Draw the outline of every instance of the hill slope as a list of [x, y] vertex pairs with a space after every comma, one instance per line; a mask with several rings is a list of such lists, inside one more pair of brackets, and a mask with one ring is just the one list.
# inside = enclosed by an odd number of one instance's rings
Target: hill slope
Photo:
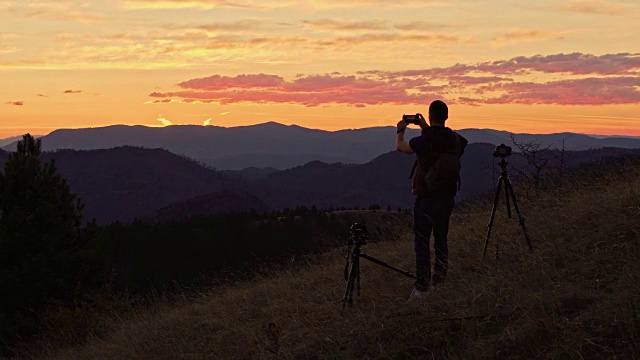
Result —
[[[636, 358], [640, 356], [640, 286], [640, 227], [640, 167], [637, 160], [633, 164], [606, 171], [610, 174], [595, 181], [589, 178], [592, 170], [574, 182], [531, 200], [520, 199], [535, 248], [533, 253], [528, 253], [516, 220], [507, 220], [504, 210], [500, 211], [490, 248], [492, 254], [496, 240], [501, 244], [501, 262], [496, 262], [491, 255], [483, 262], [481, 256], [489, 210], [488, 204], [470, 213], [453, 215], [450, 239], [451, 266], [448, 281], [422, 302], [406, 302], [412, 281], [364, 260], [362, 264], [362, 296], [341, 316], [340, 308], [345, 284], [342, 275], [344, 256], [341, 250], [327, 254], [307, 269], [284, 272], [275, 277], [267, 276], [245, 284], [218, 288], [193, 300], [145, 311], [121, 321], [102, 340], [97, 338], [80, 348], [50, 351], [44, 358], [59, 359], [128, 358], [281, 358], [285, 359], [422, 358]], [[414, 256], [408, 228], [399, 241], [366, 245], [366, 253], [410, 270]]]
[[173, 154], [161, 149], [148, 149], [128, 147], [115, 148], [117, 149], [83, 151], [65, 150], [42, 154], [42, 161], [54, 159], [61, 175], [67, 179], [71, 188], [84, 202], [84, 220], [94, 219], [101, 223], [113, 221], [128, 221], [151, 214], [162, 207], [197, 196], [219, 191], [231, 185], [227, 178], [192, 161]]
[[156, 213], [151, 219], [157, 221], [172, 219], [183, 219], [195, 216], [210, 216], [222, 213], [241, 212], [247, 212], [253, 210], [259, 212], [263, 212], [269, 209], [265, 203], [254, 195], [245, 191], [237, 190], [223, 190], [199, 196], [186, 200], [174, 203], [160, 209]]
[[[388, 206], [404, 208], [412, 204], [410, 172], [416, 157], [393, 151], [379, 156], [364, 164], [329, 164], [317, 161], [311, 162], [301, 166], [267, 175], [254, 181], [249, 189], [273, 208], [292, 207], [303, 204], [320, 206], [320, 208], [366, 206], [377, 204], [384, 208]], [[461, 184], [459, 199], [463, 199], [468, 195], [482, 193], [495, 188], [500, 169], [496, 158], [492, 156], [493, 145], [481, 143], [473, 143], [468, 146], [462, 159]], [[564, 154], [564, 169], [584, 163], [592, 162], [607, 156], [629, 153], [640, 154], [639, 150], [603, 148], [594, 150], [576, 151], [569, 151]], [[508, 158], [510, 173], [513, 179], [523, 172], [528, 173], [534, 170], [519, 153]], [[557, 150], [538, 153], [538, 158], [549, 159], [547, 170], [558, 167], [561, 153]]]

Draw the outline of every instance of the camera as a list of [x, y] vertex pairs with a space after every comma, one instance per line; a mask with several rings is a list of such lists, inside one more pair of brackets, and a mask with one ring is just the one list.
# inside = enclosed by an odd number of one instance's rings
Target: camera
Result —
[[419, 125], [422, 115], [418, 113], [414, 115], [403, 115], [403, 121], [407, 124], [414, 124]]
[[353, 223], [350, 229], [350, 240], [352, 244], [359, 245], [365, 245], [369, 237], [367, 230], [366, 225], [358, 223]]
[[496, 157], [505, 158], [511, 155], [512, 153], [512, 148], [509, 146], [504, 145], [506, 144], [500, 144], [500, 145], [496, 147], [493, 151], [493, 156]]

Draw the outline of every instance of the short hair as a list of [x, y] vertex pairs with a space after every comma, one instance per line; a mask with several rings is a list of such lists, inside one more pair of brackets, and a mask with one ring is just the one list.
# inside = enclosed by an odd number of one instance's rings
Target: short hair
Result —
[[448, 118], [448, 107], [443, 101], [439, 100], [435, 100], [430, 104], [429, 109], [429, 113], [433, 121], [440, 122], [444, 123]]

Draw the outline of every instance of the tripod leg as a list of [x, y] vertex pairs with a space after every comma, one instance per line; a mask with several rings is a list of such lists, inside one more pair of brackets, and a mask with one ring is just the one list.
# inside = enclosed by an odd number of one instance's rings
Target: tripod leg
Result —
[[359, 269], [359, 257], [354, 261], [356, 261], [358, 265], [357, 265], [356, 280], [356, 290], [357, 296], [360, 296], [360, 290], [361, 292], [360, 283], [360, 274], [361, 276]]
[[343, 301], [346, 305], [346, 301], [347, 302], [349, 297], [350, 289], [352, 285], [351, 278], [352, 280], [353, 264], [352, 266], [349, 273], [347, 281], [347, 284], [344, 297], [343, 296]]
[[519, 219], [519, 222], [521, 226], [528, 246], [531, 251], [533, 250], [533, 247], [525, 226], [525, 219], [522, 215], [516, 200], [515, 191], [514, 193], [513, 187], [510, 181], [507, 179], [505, 186], [506, 190], [510, 192], [513, 199], [513, 203], [517, 214]]
[[505, 180], [505, 194], [506, 200], [507, 216], [509, 220], [510, 218], [511, 220], [512, 216], [510, 201], [510, 193], [507, 189], [507, 180]]
[[349, 273], [345, 295], [343, 299], [343, 303], [342, 310], [344, 311], [345, 308], [348, 302], [350, 305], [353, 301], [353, 292], [354, 288], [357, 269], [357, 265], [356, 264], [352, 262], [351, 268]]
[[488, 230], [487, 235], [484, 246], [483, 255], [482, 259], [484, 260], [489, 241], [489, 240], [494, 222], [496, 212], [499, 199], [500, 193], [504, 179], [503, 177], [500, 177], [498, 182], [498, 186], [496, 192], [489, 224], [488, 225]]

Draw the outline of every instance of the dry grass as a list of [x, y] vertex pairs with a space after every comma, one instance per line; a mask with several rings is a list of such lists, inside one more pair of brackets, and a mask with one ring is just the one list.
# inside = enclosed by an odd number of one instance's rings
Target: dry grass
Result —
[[[565, 193], [549, 193], [521, 204], [535, 248], [533, 253], [528, 252], [516, 219], [506, 220], [505, 211], [499, 212], [487, 258], [482, 263], [481, 255], [490, 209], [454, 216], [450, 240], [451, 266], [448, 282], [431, 293], [428, 299], [417, 302], [407, 301], [413, 281], [366, 261], [362, 262], [362, 294], [344, 314], [340, 312], [345, 283], [342, 278], [344, 263], [343, 250], [327, 253], [321, 260], [302, 270], [284, 272], [235, 286], [214, 289], [198, 298], [145, 310], [117, 321], [106, 337], [93, 339], [80, 348], [57, 349], [53, 343], [43, 352], [26, 357], [57, 359], [248, 359], [460, 358], [563, 358], [640, 358], [640, 264], [638, 260], [640, 232], [640, 175], [635, 171], [622, 177]], [[364, 252], [403, 268], [413, 270], [413, 257], [410, 228], [397, 241], [370, 244], [363, 248]], [[500, 242], [502, 255], [498, 263], [492, 256], [496, 241]]]

